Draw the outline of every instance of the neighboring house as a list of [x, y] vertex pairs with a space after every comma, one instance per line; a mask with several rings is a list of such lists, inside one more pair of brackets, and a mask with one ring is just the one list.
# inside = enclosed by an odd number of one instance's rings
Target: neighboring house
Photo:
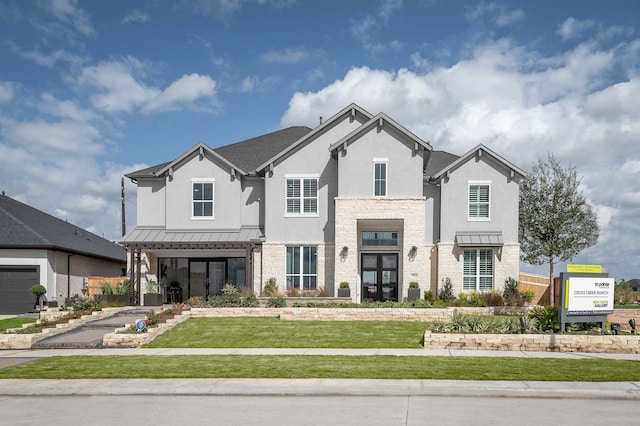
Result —
[[315, 128], [292, 127], [245, 141], [213, 149], [201, 142], [173, 161], [125, 175], [137, 184], [137, 226], [122, 239], [129, 252], [132, 280], [142, 289], [148, 280], [158, 280], [165, 294], [183, 299], [220, 293], [226, 282], [260, 293], [266, 281], [274, 277], [282, 292], [295, 288], [301, 292], [323, 288], [335, 296], [340, 282], [349, 281], [353, 301], [404, 300], [410, 282], [417, 281], [422, 289], [437, 292], [444, 277], [452, 280], [454, 292], [500, 290], [505, 279], [519, 276], [518, 212], [519, 182], [526, 173], [481, 144], [461, 156], [435, 150], [428, 144], [383, 113], [374, 116], [353, 103]]
[[78, 227], [15, 200], [1, 193], [0, 198], [0, 314], [14, 314], [27, 312], [33, 308], [35, 299], [29, 292], [29, 288], [37, 283], [47, 288], [46, 298], [63, 302], [65, 298], [75, 294], [80, 294], [88, 276], [92, 275], [107, 276], [120, 276], [124, 274], [126, 266], [126, 252], [123, 247]]

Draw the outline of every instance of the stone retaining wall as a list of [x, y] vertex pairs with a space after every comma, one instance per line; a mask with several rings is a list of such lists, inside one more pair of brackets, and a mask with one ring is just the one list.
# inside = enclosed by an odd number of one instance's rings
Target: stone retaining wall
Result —
[[573, 335], [551, 334], [459, 334], [437, 333], [426, 331], [424, 337], [424, 349], [457, 349], [480, 350], [514, 350], [552, 352], [581, 352], [604, 353], [631, 353], [640, 354], [640, 335]]
[[[55, 327], [43, 328], [41, 333], [27, 334], [0, 334], [0, 349], [30, 349], [34, 343], [38, 342], [47, 338], [71, 331], [84, 325], [114, 315], [124, 308], [104, 308], [103, 310], [94, 312], [90, 315], [84, 315], [80, 318], [76, 319], [71, 319], [68, 323], [58, 324]], [[22, 328], [29, 328], [32, 324], [24, 324]], [[9, 329], [8, 332], [18, 330], [19, 329]]]
[[[145, 333], [120, 333], [116, 332], [103, 335], [103, 347], [108, 348], [113, 348], [117, 347], [124, 348], [138, 347], [153, 340], [158, 336], [173, 328], [178, 324], [190, 319], [189, 311], [184, 311], [182, 314], [170, 319], [163, 323], [159, 324], [155, 327], [149, 328]], [[123, 331], [135, 324], [131, 324], [130, 326], [119, 329]]]

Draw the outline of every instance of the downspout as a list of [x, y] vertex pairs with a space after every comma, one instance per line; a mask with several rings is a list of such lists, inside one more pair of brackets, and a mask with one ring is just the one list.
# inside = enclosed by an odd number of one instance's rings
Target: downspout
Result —
[[71, 278], [70, 269], [70, 259], [74, 254], [72, 253], [67, 255], [67, 298], [71, 298], [70, 291], [70, 276]]

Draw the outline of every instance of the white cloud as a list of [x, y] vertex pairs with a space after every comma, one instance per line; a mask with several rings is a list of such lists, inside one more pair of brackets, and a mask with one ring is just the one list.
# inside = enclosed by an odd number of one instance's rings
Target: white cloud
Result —
[[380, 53], [390, 48], [396, 50], [402, 45], [399, 41], [392, 41], [383, 43], [375, 40], [375, 34], [383, 27], [387, 26], [391, 20], [395, 12], [403, 8], [403, 0], [380, 0], [379, 6], [374, 14], [368, 14], [360, 19], [352, 19], [350, 30], [354, 37], [362, 43], [365, 49], [374, 54]]
[[640, 135], [640, 76], [630, 64], [629, 81], [619, 81], [618, 67], [625, 59], [624, 46], [606, 50], [589, 43], [579, 45], [565, 52], [546, 56], [525, 49], [504, 39], [477, 47], [470, 57], [448, 66], [433, 67], [420, 74], [401, 68], [398, 72], [360, 67], [351, 69], [340, 79], [315, 92], [295, 93], [281, 121], [281, 126], [300, 125], [316, 126], [318, 115], [329, 117], [353, 101], [372, 113], [385, 112], [419, 136], [431, 142], [435, 149], [461, 154], [482, 142], [527, 171], [539, 157], [551, 152], [566, 165], [572, 164], [583, 179], [585, 194], [597, 208], [602, 231], [600, 245], [581, 254], [584, 262], [603, 263], [611, 262], [611, 268], [628, 268], [614, 259], [640, 258], [640, 247], [626, 235], [633, 235], [640, 212], [640, 151], [636, 148]]
[[465, 14], [465, 18], [469, 21], [472, 21], [486, 17], [497, 26], [508, 26], [525, 18], [525, 13], [521, 8], [509, 9], [494, 2], [483, 2], [478, 3], [474, 8], [468, 8]]
[[240, 91], [244, 93], [248, 93], [253, 92], [254, 89], [258, 83], [258, 81], [256, 77], [246, 77], [242, 82]]
[[53, 20], [45, 22], [33, 21], [33, 23], [38, 29], [51, 35], [60, 36], [67, 36], [73, 40], [79, 34], [88, 37], [92, 37], [96, 35], [95, 29], [88, 14], [78, 6], [77, 0], [50, 0], [38, 3], [50, 13]]
[[219, 19], [229, 19], [246, 4], [255, 3], [262, 6], [269, 6], [278, 9], [290, 7], [296, 3], [296, 0], [180, 0], [177, 6], [183, 8], [195, 13], [207, 16], [214, 16]]
[[38, 47], [36, 47], [30, 51], [24, 50], [12, 42], [8, 42], [14, 52], [15, 52], [24, 58], [32, 61], [41, 66], [49, 68], [53, 68], [60, 62], [67, 62], [73, 67], [80, 66], [85, 60], [81, 57], [71, 53], [63, 49], [57, 49], [49, 53], [42, 53]]
[[593, 28], [597, 25], [594, 21], [590, 20], [579, 20], [572, 17], [568, 17], [559, 27], [558, 32], [564, 40], [574, 39], [582, 37], [583, 33]]
[[125, 24], [130, 23], [145, 23], [151, 21], [151, 17], [146, 13], [138, 9], [134, 9], [127, 14], [122, 20], [121, 23]]
[[15, 84], [10, 82], [6, 82], [0, 81], [0, 104], [10, 102], [14, 95], [15, 85]]
[[165, 111], [175, 109], [181, 105], [193, 103], [203, 98], [207, 98], [213, 101], [216, 93], [216, 82], [208, 76], [195, 74], [185, 75], [172, 83], [163, 91], [155, 97], [147, 102], [143, 109], [146, 112]]
[[292, 64], [301, 62], [307, 58], [309, 54], [304, 47], [298, 47], [296, 48], [287, 48], [283, 50], [279, 51], [270, 51], [265, 53], [260, 56], [260, 58], [263, 62], [270, 63]]

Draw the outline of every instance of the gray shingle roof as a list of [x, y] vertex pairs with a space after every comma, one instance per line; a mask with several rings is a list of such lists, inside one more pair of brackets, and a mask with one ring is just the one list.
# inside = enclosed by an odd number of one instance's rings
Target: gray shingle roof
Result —
[[[256, 170], [257, 167], [271, 159], [313, 130], [305, 126], [294, 126], [243, 141], [220, 147], [212, 150], [240, 169], [250, 173]], [[153, 177], [155, 172], [162, 170], [172, 162], [167, 162], [158, 165], [126, 174], [128, 178], [134, 179], [146, 177]]]
[[0, 248], [25, 249], [48, 249], [61, 250], [119, 262], [126, 262], [126, 252], [124, 248], [114, 243], [76, 226], [13, 199], [4, 195], [0, 195]]
[[255, 170], [262, 164], [274, 157], [311, 131], [311, 129], [305, 126], [297, 126], [284, 129], [240, 142], [213, 149], [219, 154], [243, 170], [250, 172]]
[[435, 151], [434, 149], [431, 153], [426, 166], [425, 171], [425, 176], [431, 177], [442, 170], [449, 165], [456, 161], [459, 157], [459, 156], [443, 151]]

